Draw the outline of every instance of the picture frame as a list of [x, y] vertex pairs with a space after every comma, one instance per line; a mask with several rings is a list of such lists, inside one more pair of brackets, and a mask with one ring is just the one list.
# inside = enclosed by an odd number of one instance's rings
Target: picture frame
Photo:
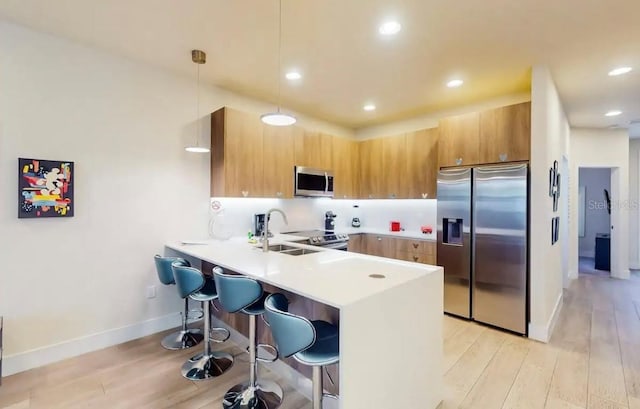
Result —
[[75, 177], [74, 162], [70, 161], [50, 160], [27, 158], [18, 158], [18, 218], [66, 218], [74, 216], [74, 181]]

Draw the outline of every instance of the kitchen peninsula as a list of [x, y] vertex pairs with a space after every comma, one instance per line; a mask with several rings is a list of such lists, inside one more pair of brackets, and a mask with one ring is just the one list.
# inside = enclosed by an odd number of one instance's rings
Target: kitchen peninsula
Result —
[[443, 389], [442, 369], [443, 271], [441, 267], [425, 265], [293, 243], [301, 238], [289, 235], [277, 235], [271, 242], [272, 246], [284, 244], [310, 251], [302, 255], [285, 254], [276, 251], [264, 252], [257, 246], [239, 238], [222, 241], [213, 240], [198, 244], [171, 243], [166, 245], [168, 253], [180, 255], [205, 266], [216, 265], [228, 270], [257, 279], [270, 288], [274, 287], [335, 309], [339, 312], [340, 346], [339, 381], [340, 409], [379, 409], [397, 407], [415, 407], [435, 409], [442, 399]]

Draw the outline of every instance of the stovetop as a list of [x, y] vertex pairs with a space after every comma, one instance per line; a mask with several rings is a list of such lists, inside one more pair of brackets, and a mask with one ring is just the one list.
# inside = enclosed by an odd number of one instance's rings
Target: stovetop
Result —
[[349, 236], [347, 234], [332, 232], [334, 231], [316, 230], [310, 230], [306, 231], [294, 231], [284, 233], [289, 234], [301, 236], [309, 238], [309, 243], [314, 245], [321, 244], [325, 244], [345, 242], [349, 240]]

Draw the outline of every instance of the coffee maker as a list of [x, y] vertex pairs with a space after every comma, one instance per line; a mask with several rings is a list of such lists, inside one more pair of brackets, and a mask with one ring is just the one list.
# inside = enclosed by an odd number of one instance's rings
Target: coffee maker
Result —
[[263, 213], [261, 214], [254, 214], [254, 222], [253, 224], [254, 230], [253, 234], [257, 237], [261, 237], [264, 229], [265, 219], [266, 215]]
[[335, 229], [335, 218], [338, 216], [332, 211], [327, 211], [325, 214], [325, 230], [333, 232]]

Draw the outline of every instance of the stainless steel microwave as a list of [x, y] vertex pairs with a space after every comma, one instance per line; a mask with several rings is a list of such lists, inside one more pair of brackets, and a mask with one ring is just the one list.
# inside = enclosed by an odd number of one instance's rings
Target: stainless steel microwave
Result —
[[311, 197], [334, 197], [334, 192], [333, 174], [331, 171], [299, 166], [294, 166], [294, 196]]

